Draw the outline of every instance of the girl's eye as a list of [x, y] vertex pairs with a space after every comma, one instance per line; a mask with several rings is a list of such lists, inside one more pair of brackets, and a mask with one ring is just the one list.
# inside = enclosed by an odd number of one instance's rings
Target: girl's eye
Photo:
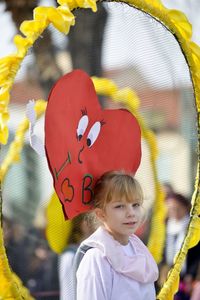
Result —
[[114, 208], [123, 208], [125, 206], [123, 205], [118, 205]]
[[135, 203], [134, 202], [133, 207], [140, 207], [140, 203]]
[[93, 126], [91, 128], [88, 134], [87, 139], [87, 146], [90, 147], [93, 145], [97, 138], [100, 132], [101, 127], [101, 123], [98, 121], [99, 122], [95, 122]]
[[83, 115], [79, 121], [77, 131], [76, 130], [77, 135], [77, 139], [80, 141], [86, 130], [89, 122], [88, 116], [87, 115]]

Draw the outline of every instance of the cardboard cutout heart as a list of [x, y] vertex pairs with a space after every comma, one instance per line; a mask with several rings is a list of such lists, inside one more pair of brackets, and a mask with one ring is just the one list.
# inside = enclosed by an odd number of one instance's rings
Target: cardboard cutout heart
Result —
[[75, 70], [59, 79], [52, 89], [48, 99], [48, 103], [45, 118], [45, 146], [49, 167], [53, 177], [55, 190], [62, 204], [64, 213], [66, 219], [70, 219], [83, 212], [90, 210], [92, 206], [93, 187], [96, 181], [104, 172], [114, 170], [123, 170], [135, 173], [140, 163], [141, 155], [141, 135], [140, 128], [136, 119], [131, 113], [126, 110], [102, 110], [99, 103], [92, 81], [86, 73], [80, 70]]

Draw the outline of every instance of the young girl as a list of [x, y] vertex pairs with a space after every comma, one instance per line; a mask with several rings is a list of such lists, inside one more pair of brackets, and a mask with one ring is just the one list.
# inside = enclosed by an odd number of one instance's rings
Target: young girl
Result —
[[77, 280], [77, 291], [76, 300], [83, 300], [156, 300], [154, 284], [158, 276], [158, 271], [156, 263], [147, 248], [142, 242], [134, 233], [142, 222], [144, 216], [142, 207], [143, 201], [143, 197], [141, 188], [139, 184], [132, 175], [117, 171], [114, 171], [106, 173], [98, 180], [94, 190], [94, 211], [101, 225], [90, 237], [85, 240], [82, 244], [92, 247], [86, 252], [81, 261], [76, 274]]

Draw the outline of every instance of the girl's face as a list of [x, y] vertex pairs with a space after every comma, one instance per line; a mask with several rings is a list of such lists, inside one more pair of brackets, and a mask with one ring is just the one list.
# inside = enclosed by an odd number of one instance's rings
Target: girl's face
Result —
[[105, 209], [96, 208], [96, 215], [103, 223], [108, 232], [119, 242], [124, 245], [128, 244], [129, 236], [135, 232], [141, 223], [143, 214], [142, 211], [142, 205], [141, 200], [134, 200], [130, 203], [126, 201], [127, 200], [122, 198], [121, 200], [116, 199], [112, 199], [112, 201], [105, 205]]
[[188, 214], [187, 209], [186, 207], [174, 198], [170, 198], [166, 201], [168, 212], [168, 218], [177, 220], [177, 221], [182, 219]]

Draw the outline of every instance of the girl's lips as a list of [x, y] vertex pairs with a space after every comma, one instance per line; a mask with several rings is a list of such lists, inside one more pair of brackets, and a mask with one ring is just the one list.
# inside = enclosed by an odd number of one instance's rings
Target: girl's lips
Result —
[[125, 222], [127, 223], [122, 223], [125, 225], [134, 225], [138, 222]]

